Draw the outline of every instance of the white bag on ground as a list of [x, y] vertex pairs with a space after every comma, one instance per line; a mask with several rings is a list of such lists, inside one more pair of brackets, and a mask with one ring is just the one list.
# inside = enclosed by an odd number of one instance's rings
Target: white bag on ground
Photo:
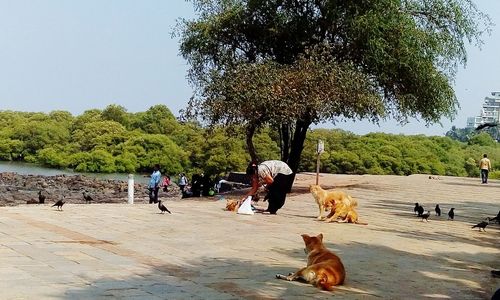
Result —
[[251, 202], [252, 196], [248, 196], [244, 201], [240, 207], [238, 209], [237, 213], [240, 214], [253, 215], [254, 213], [251, 206]]

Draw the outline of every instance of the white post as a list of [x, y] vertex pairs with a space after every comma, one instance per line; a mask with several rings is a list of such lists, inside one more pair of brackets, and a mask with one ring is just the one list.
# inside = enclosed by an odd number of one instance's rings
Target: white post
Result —
[[320, 184], [319, 183], [319, 179], [320, 161], [320, 156], [324, 151], [324, 143], [322, 140], [318, 140], [317, 147], [317, 158], [316, 175], [316, 185]]
[[129, 174], [128, 177], [128, 204], [133, 204], [134, 202], [134, 178], [133, 174]]

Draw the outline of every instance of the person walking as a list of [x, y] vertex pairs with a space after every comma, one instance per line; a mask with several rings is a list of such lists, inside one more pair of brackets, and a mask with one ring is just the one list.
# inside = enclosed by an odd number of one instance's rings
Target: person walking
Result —
[[481, 174], [482, 184], [487, 184], [488, 176], [488, 174], [491, 169], [491, 163], [489, 159], [487, 158], [487, 154], [484, 154], [482, 159], [480, 160], [479, 165], [480, 170]]
[[257, 193], [259, 186], [265, 186], [267, 191], [266, 199], [268, 199], [268, 207], [266, 211], [272, 214], [276, 214], [277, 210], [283, 207], [286, 198], [286, 194], [290, 192], [293, 182], [294, 176], [293, 172], [285, 162], [277, 160], [269, 160], [258, 164], [255, 162], [251, 162], [246, 169], [246, 174], [251, 177], [251, 183], [252, 187], [250, 191], [245, 195], [244, 199], [249, 196], [253, 196]]
[[154, 169], [151, 175], [150, 181], [148, 186], [149, 194], [149, 203], [158, 203], [158, 196], [160, 185], [161, 177], [160, 168], [159, 164], [154, 164]]

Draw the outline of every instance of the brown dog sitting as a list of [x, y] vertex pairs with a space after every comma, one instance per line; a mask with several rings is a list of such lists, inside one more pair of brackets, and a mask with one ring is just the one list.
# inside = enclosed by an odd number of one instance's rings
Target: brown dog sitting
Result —
[[288, 276], [277, 274], [276, 278], [290, 281], [301, 280], [312, 284], [325, 290], [332, 290], [333, 286], [343, 284], [346, 276], [344, 267], [339, 257], [327, 249], [323, 244], [323, 235], [321, 234], [312, 237], [303, 233], [302, 237], [306, 246], [305, 250], [308, 255], [308, 261], [307, 266], [294, 273], [290, 273]]

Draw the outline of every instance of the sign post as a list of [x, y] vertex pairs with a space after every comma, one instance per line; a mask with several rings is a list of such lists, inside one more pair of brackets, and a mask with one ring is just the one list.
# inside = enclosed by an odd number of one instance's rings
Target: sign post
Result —
[[317, 147], [317, 159], [316, 176], [316, 185], [320, 184], [319, 183], [319, 179], [320, 161], [320, 156], [324, 151], [324, 143], [322, 140], [318, 140]]
[[129, 174], [128, 177], [128, 204], [133, 204], [134, 202], [134, 176], [133, 174]]

